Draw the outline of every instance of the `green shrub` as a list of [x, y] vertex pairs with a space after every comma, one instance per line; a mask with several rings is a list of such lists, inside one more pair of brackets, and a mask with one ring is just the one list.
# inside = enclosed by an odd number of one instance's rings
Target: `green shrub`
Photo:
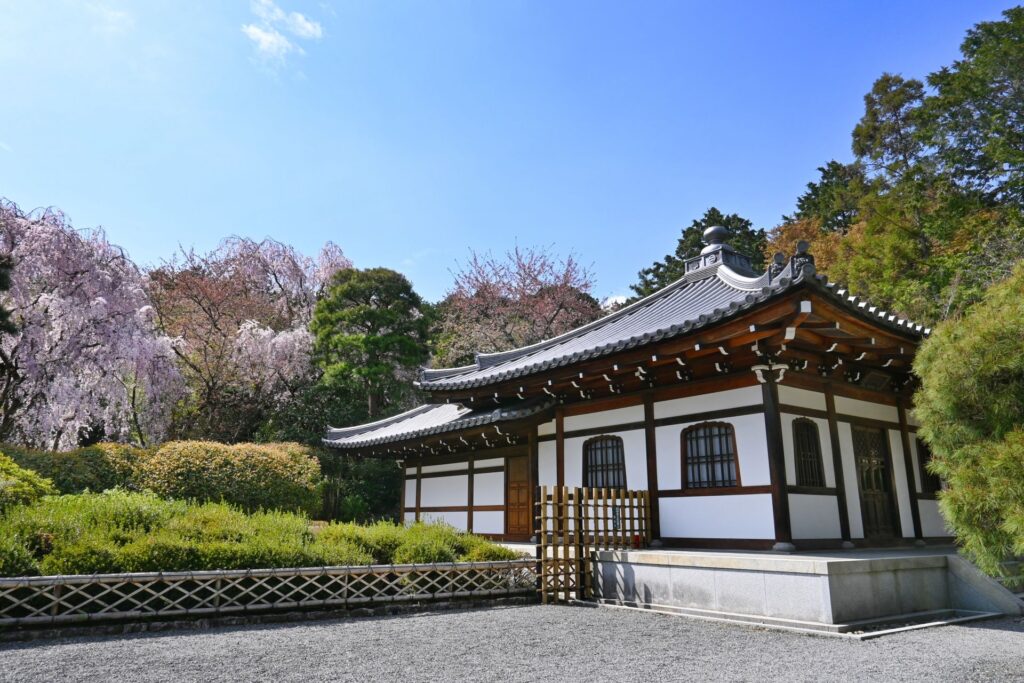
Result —
[[4, 444], [0, 449], [20, 465], [52, 480], [60, 493], [73, 494], [89, 491], [98, 492], [117, 487], [135, 489], [140, 464], [145, 459], [147, 452], [129, 445], [110, 443], [101, 443], [67, 452], [44, 451]]
[[31, 503], [46, 495], [57, 493], [52, 482], [27, 469], [20, 467], [10, 458], [0, 452], [0, 512], [7, 508], [15, 505]]
[[320, 481], [319, 465], [310, 448], [299, 444], [243, 444], [229, 445], [211, 442], [186, 441], [166, 443], [142, 463], [140, 481], [144, 487], [164, 496], [200, 501], [225, 501], [247, 510], [274, 509], [315, 513], [319, 507], [318, 485]]
[[15, 506], [0, 518], [0, 575], [59, 574], [168, 571], [444, 562], [471, 559], [504, 559], [515, 555], [481, 538], [464, 534], [444, 525], [416, 524], [409, 527], [383, 522], [364, 527], [353, 524], [329, 524], [314, 534], [306, 517], [288, 512], [266, 511], [249, 514], [224, 502], [196, 504], [158, 498], [155, 494], [113, 490], [102, 493], [47, 497], [32, 505]]
[[[966, 553], [984, 570], [995, 575], [1003, 573], [1005, 563], [1015, 555], [1024, 556], [1024, 370], [1024, 263], [1004, 282], [990, 288], [981, 303], [975, 305], [962, 319], [945, 321], [921, 347], [913, 368], [923, 381], [915, 397], [915, 411], [922, 424], [921, 433], [935, 453], [930, 468], [946, 482], [948, 489], [940, 493], [940, 506]], [[1017, 578], [1024, 579], [1024, 571], [1018, 571]]]

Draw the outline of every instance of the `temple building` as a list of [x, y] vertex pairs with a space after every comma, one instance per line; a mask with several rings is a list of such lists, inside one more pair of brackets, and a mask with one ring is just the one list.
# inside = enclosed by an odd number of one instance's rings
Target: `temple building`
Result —
[[817, 273], [805, 242], [789, 260], [778, 254], [763, 275], [752, 271], [749, 258], [725, 243], [729, 231], [716, 226], [705, 231], [706, 248], [685, 263], [685, 275], [664, 289], [582, 327], [533, 345], [499, 353], [478, 354], [472, 366], [421, 370], [418, 384], [431, 403], [367, 425], [327, 430], [325, 444], [358, 456], [399, 459], [405, 471], [402, 514], [404, 520], [440, 520], [458, 528], [504, 540], [528, 540], [533, 534], [533, 505], [538, 485], [620, 488], [650, 491], [652, 537], [667, 547], [792, 550], [950, 541], [936, 498], [939, 482], [925, 468], [930, 453], [917, 437], [911, 407], [913, 357], [929, 330], [859, 299]]

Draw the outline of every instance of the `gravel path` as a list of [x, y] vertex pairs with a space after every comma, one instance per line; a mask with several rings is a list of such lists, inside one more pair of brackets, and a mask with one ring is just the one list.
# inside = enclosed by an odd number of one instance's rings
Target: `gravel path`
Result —
[[298, 681], [321, 680], [386, 681], [450, 681], [699, 680], [709, 678], [721, 680], [783, 679], [790, 680], [1024, 680], [1024, 619], [1005, 619], [903, 633], [866, 642], [797, 634], [632, 611], [555, 606], [529, 606], [483, 610], [214, 629], [0, 645], [0, 681]]

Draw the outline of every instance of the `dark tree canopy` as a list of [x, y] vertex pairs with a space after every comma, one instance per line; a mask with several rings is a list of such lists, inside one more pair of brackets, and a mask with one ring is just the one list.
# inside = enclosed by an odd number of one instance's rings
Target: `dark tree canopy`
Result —
[[661, 289], [684, 275], [686, 259], [699, 255], [703, 245], [702, 239], [704, 230], [709, 227], [719, 225], [727, 228], [731, 232], [727, 242], [739, 252], [750, 257], [755, 271], [763, 271], [764, 263], [763, 253], [766, 242], [765, 230], [755, 229], [750, 221], [736, 214], [724, 214], [715, 207], [710, 207], [701, 218], [695, 220], [683, 230], [674, 252], [639, 272], [639, 282], [630, 287], [638, 297], [643, 297]]
[[869, 191], [870, 183], [862, 163], [858, 161], [845, 165], [832, 159], [824, 166], [817, 169], [820, 175], [819, 181], [807, 183], [807, 191], [797, 199], [797, 211], [791, 216], [783, 216], [784, 223], [790, 223], [802, 220], [814, 220], [824, 232], [837, 232], [845, 234], [858, 219], [860, 202]]
[[430, 320], [428, 307], [403, 275], [384, 267], [364, 270], [348, 269], [339, 271], [335, 274], [325, 295], [317, 304], [310, 327], [314, 340], [315, 355], [328, 384], [342, 386], [354, 384], [362, 388], [367, 398], [368, 418], [377, 418], [385, 406], [400, 401], [400, 394], [410, 388], [414, 371], [428, 359], [427, 343]]
[[[9, 259], [0, 259], [0, 293], [8, 291], [11, 286], [11, 275], [12, 265]], [[5, 307], [0, 304], [0, 333], [12, 333], [16, 331], [16, 327], [11, 319], [11, 312]]]

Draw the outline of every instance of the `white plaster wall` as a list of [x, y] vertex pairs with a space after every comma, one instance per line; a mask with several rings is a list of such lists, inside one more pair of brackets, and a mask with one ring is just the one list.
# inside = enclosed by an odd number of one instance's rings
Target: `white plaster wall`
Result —
[[[771, 483], [770, 479], [766, 437], [763, 413], [727, 418], [719, 421], [732, 424], [735, 432], [741, 484], [745, 486], [767, 485]], [[698, 422], [659, 427], [656, 430], [658, 484], [660, 489], [677, 489], [682, 487], [681, 464], [681, 431]]]
[[416, 467], [409, 467], [405, 468], [405, 473], [408, 475], [415, 475], [417, 470], [416, 471]]
[[416, 480], [407, 480], [405, 483], [405, 495], [404, 500], [406, 508], [415, 508], [416, 490]]
[[907, 478], [901, 436], [899, 430], [886, 430], [889, 440], [891, 459], [896, 490], [896, 499], [898, 507], [902, 536], [906, 538], [914, 538], [914, 533], [910, 494]]
[[654, 406], [654, 415], [655, 419], [665, 418], [752, 405], [762, 405], [762, 395], [760, 386], [741, 388], [701, 395], [656, 402]]
[[774, 524], [771, 494], [754, 494], [749, 495], [699, 496], [663, 498], [659, 499], [661, 531], [663, 537], [699, 538], [774, 539]]
[[792, 535], [794, 539], [834, 539], [841, 538], [841, 531], [838, 505], [836, 497], [825, 495], [789, 494], [789, 500]]
[[556, 445], [554, 441], [538, 442], [538, 485], [556, 486], [557, 482]]
[[457, 462], [435, 465], [425, 465], [421, 468], [423, 473], [427, 473], [451, 471], [466, 471], [468, 468], [468, 461]]
[[[789, 485], [797, 485], [793, 433], [793, 422], [802, 416], [785, 413], [781, 413], [783, 443], [786, 465], [786, 480]], [[816, 424], [818, 431], [819, 443], [822, 456], [826, 487], [836, 487], [835, 469], [833, 460], [827, 420], [819, 418], [807, 418]]]
[[642, 405], [638, 405], [574, 416], [564, 417], [564, 431], [571, 431], [585, 429], [611, 427], [617, 425], [644, 421], [644, 409]]
[[836, 410], [838, 414], [892, 422], [898, 422], [898, 409], [894, 406], [869, 402], [840, 396], [835, 397]]
[[504, 472], [492, 472], [494, 473], [474, 474], [474, 505], [504, 505], [505, 492]]
[[864, 538], [862, 514], [859, 498], [858, 480], [853, 455], [853, 449], [852, 432], [849, 423], [839, 422], [837, 426], [841, 453], [851, 538]]
[[500, 511], [475, 511], [473, 515], [473, 532], [483, 534], [504, 534], [504, 513]]
[[463, 505], [468, 505], [468, 475], [457, 475], [453, 476], [424, 478], [421, 481], [421, 507], [445, 507]]
[[462, 531], [467, 531], [468, 516], [466, 511], [459, 512], [425, 512], [421, 513], [421, 520], [428, 522], [442, 522]]
[[953, 535], [940, 511], [938, 500], [923, 499], [918, 501], [922, 530], [923, 536], [928, 537], [934, 537], [951, 536]]
[[504, 467], [504, 458], [491, 458], [489, 459], [479, 460], [475, 461], [474, 466], [475, 469], [479, 469], [499, 466]]
[[823, 411], [827, 409], [825, 394], [821, 392], [814, 391], [783, 385], [778, 385], [779, 402], [783, 404]]
[[556, 422], [553, 420], [549, 421], [549, 422], [538, 425], [538, 430], [537, 432], [538, 436], [551, 435], [556, 434]]
[[[638, 429], [622, 432], [614, 432], [610, 431], [605, 435], [621, 437], [623, 444], [627, 483], [627, 488], [634, 490], [647, 489], [646, 453], [645, 430]], [[576, 437], [565, 440], [565, 472], [566, 486], [584, 486], [582, 475], [583, 448], [586, 441], [595, 437]]]
[[407, 525], [415, 522], [415, 512], [406, 512], [404, 516], [404, 521]]

